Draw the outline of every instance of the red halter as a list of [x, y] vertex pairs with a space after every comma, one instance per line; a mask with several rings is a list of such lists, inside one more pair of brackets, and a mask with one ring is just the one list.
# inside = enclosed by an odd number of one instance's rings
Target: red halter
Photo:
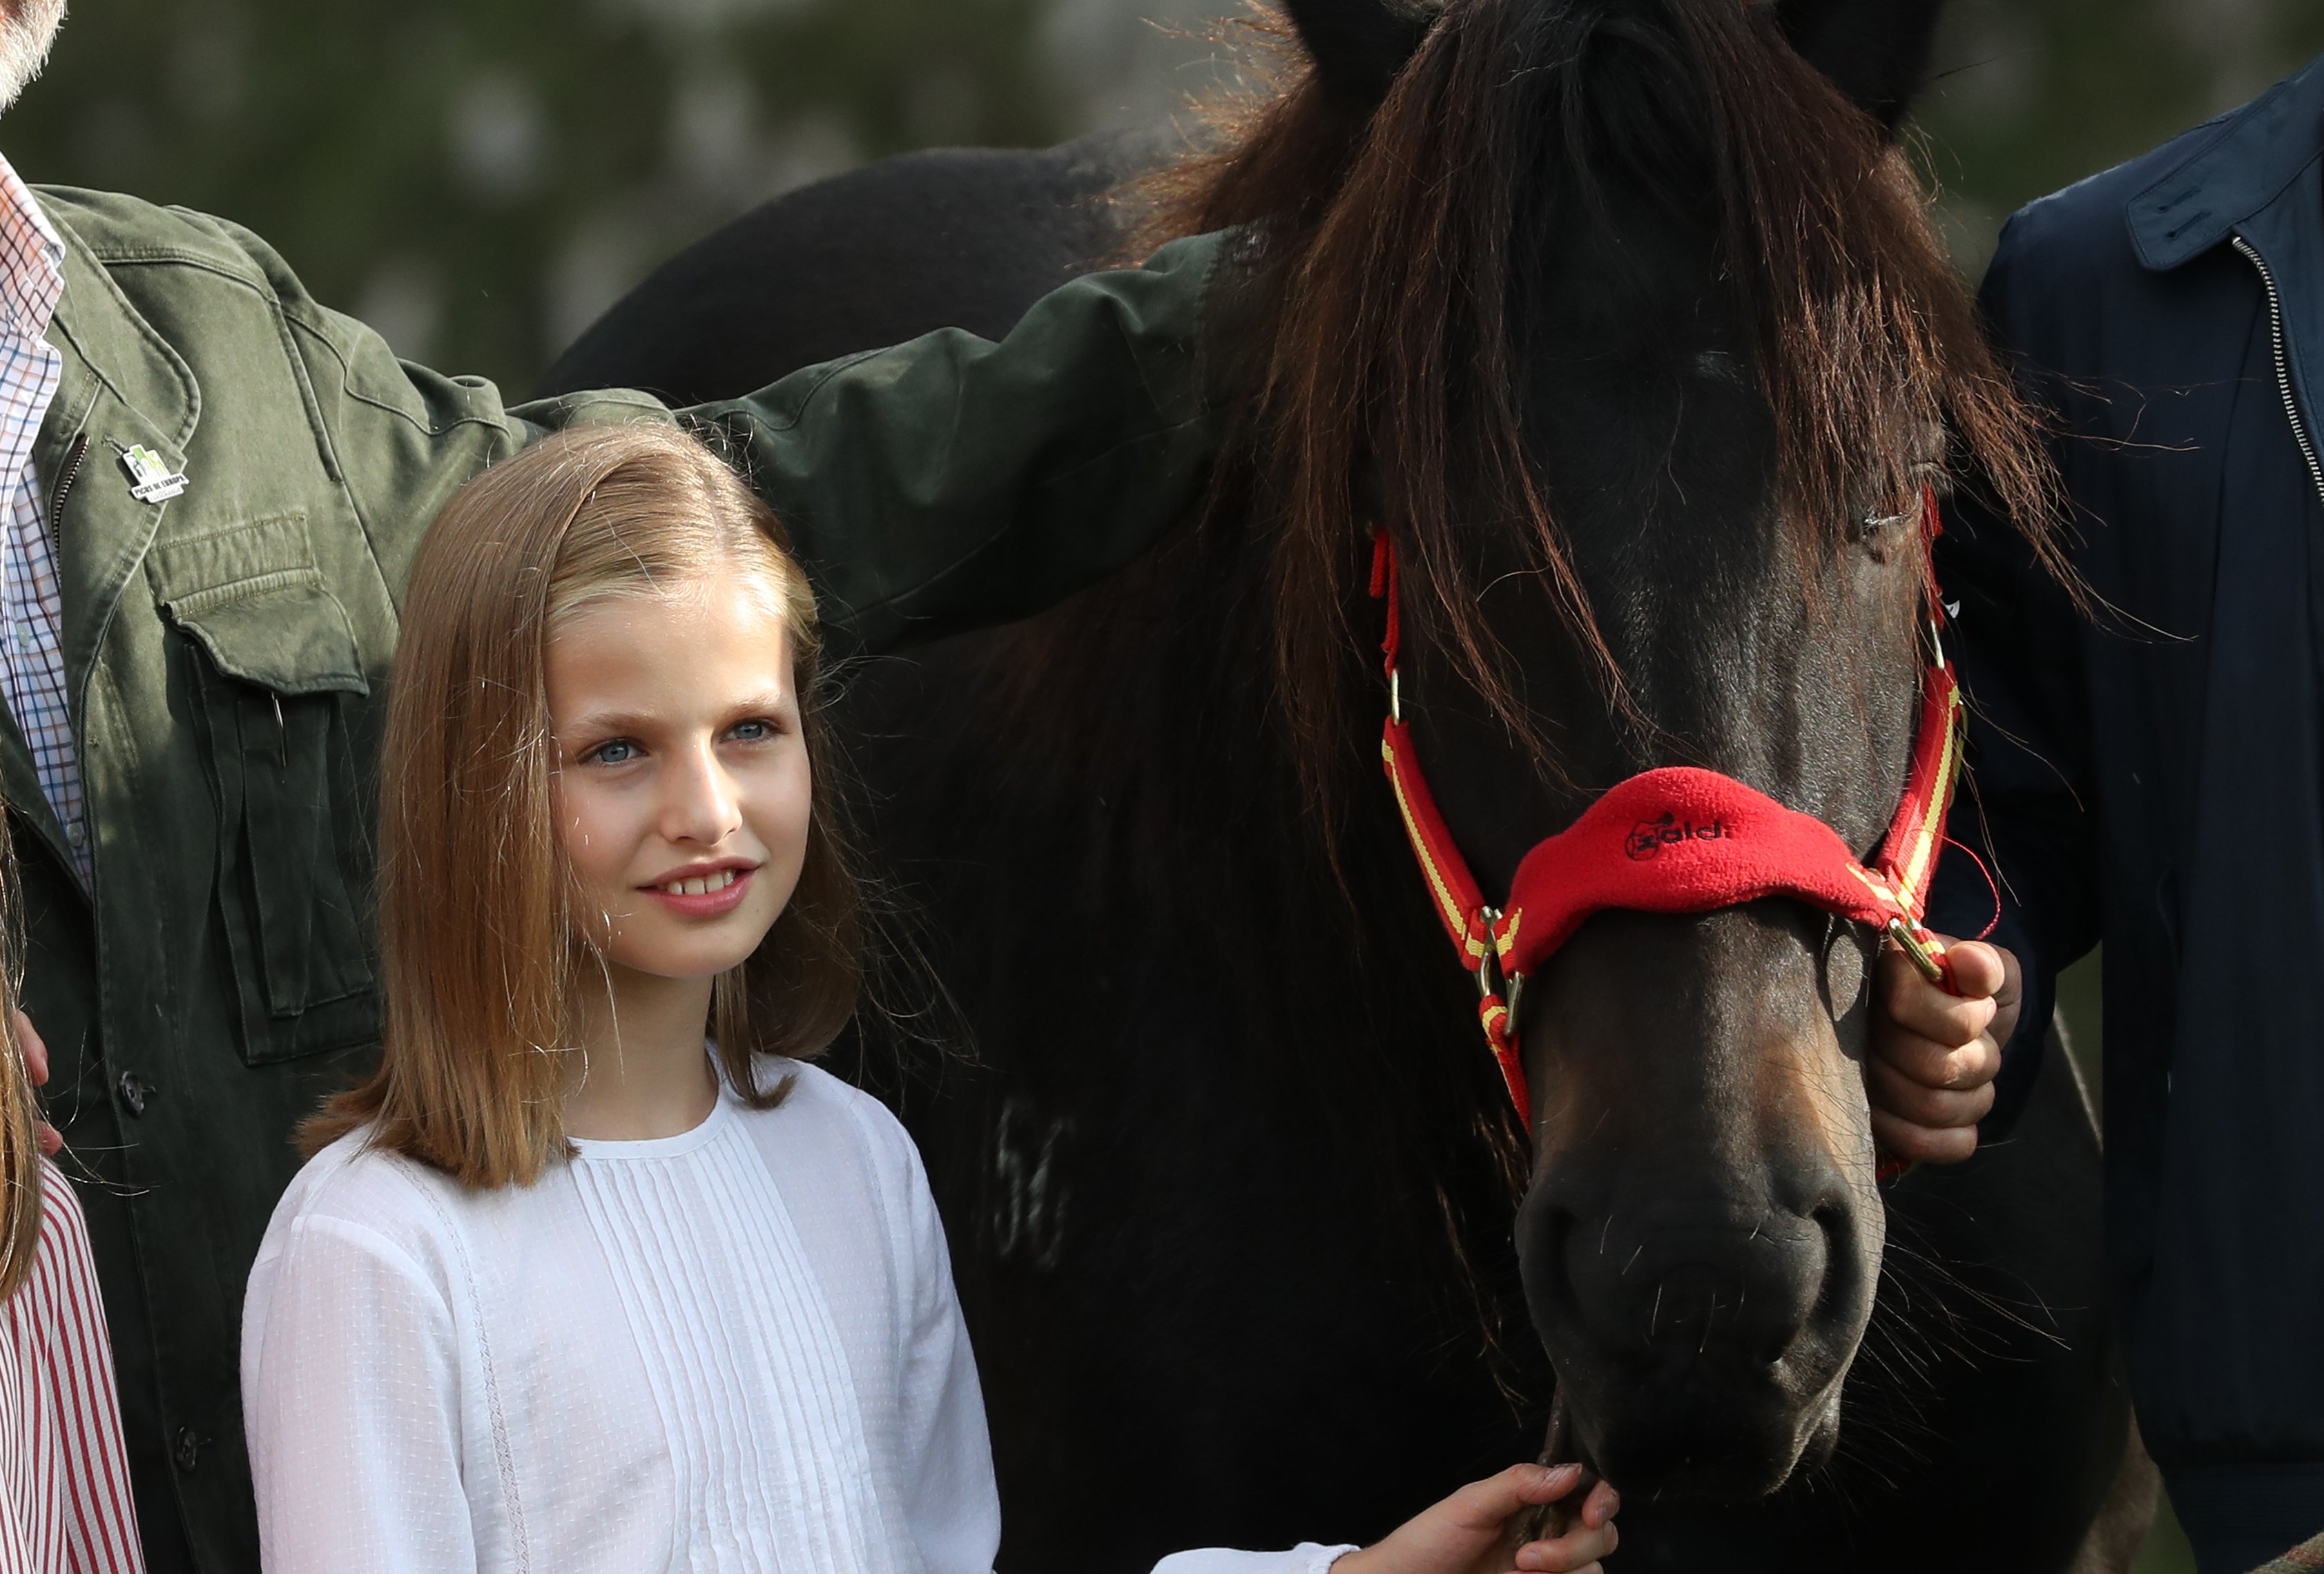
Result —
[[[1955, 677], [1939, 649], [1925, 674], [1915, 745], [1902, 801], [1872, 864], [1860, 863], [1833, 828], [1721, 773], [1683, 766], [1648, 770], [1614, 786], [1564, 831], [1536, 844], [1519, 864], [1505, 911], [1489, 906], [1431, 796], [1400, 711], [1397, 677], [1400, 626], [1397, 563], [1384, 529], [1376, 535], [1371, 593], [1387, 603], [1386, 666], [1391, 700], [1381, 753], [1408, 835], [1440, 917], [1480, 988], [1481, 1025], [1521, 1120], [1530, 1127], [1529, 1098], [1515, 1036], [1515, 1012], [1522, 984], [1597, 910], [1618, 908], [1665, 913], [1703, 913], [1766, 897], [1787, 897], [1884, 930], [1932, 980], [1950, 986], [1950, 966], [1922, 919], [1960, 761], [1963, 711]], [[1923, 489], [1924, 527], [1932, 538], [1940, 528], [1933, 489]], [[1942, 615], [1932, 587], [1931, 618]]]

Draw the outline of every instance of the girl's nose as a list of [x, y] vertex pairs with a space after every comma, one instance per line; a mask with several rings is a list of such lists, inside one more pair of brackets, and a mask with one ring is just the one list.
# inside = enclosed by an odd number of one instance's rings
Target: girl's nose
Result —
[[712, 750], [706, 746], [686, 751], [669, 778], [662, 815], [662, 832], [669, 841], [715, 844], [739, 827], [738, 798], [733, 786]]

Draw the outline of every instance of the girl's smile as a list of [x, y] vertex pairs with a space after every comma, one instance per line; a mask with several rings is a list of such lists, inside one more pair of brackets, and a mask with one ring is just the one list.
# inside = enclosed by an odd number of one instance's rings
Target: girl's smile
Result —
[[691, 866], [669, 873], [641, 888], [673, 912], [689, 918], [719, 917], [739, 907], [749, 894], [750, 883], [758, 868], [757, 864], [731, 861], [714, 864]]

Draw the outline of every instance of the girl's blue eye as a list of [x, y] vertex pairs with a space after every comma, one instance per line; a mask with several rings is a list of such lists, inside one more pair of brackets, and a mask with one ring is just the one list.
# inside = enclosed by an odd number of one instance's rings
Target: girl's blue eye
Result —
[[611, 765], [624, 763], [636, 757], [639, 751], [636, 745], [625, 740], [614, 740], [600, 745], [591, 751], [590, 758], [597, 762]]
[[762, 741], [772, 738], [777, 731], [772, 723], [765, 720], [760, 719], [742, 722], [735, 726], [732, 735], [738, 741], [748, 742]]

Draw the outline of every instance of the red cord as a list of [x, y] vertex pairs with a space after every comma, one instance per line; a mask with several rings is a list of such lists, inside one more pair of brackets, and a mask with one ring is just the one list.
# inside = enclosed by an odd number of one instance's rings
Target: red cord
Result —
[[1969, 938], [1979, 941], [1987, 940], [1997, 930], [2002, 913], [2002, 902], [1995, 879], [1984, 860], [1969, 846], [1948, 835], [1944, 840], [1947, 845], [1958, 849], [1971, 859], [1987, 885], [1992, 903], [1993, 916], [1983, 929]]

